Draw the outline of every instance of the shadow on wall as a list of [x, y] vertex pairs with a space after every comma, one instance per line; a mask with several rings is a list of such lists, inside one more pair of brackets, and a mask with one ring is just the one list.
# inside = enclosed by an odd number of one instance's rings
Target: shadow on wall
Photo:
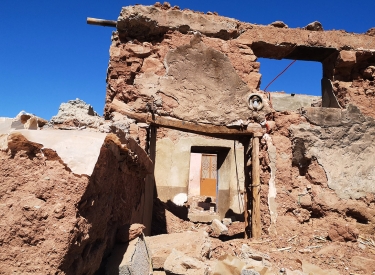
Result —
[[154, 197], [153, 206], [152, 220], [151, 231], [151, 235], [153, 236], [163, 234], [167, 234], [167, 226], [166, 219], [165, 206], [163, 202], [158, 198]]
[[[78, 210], [75, 227], [70, 240], [69, 248], [61, 265], [60, 269], [67, 274], [92, 274], [105, 266], [105, 260], [110, 254], [116, 242], [116, 237], [117, 229], [125, 224], [137, 222], [142, 223], [142, 220], [132, 220], [132, 216], [143, 218], [138, 209], [143, 209], [142, 200], [145, 190], [144, 171], [135, 165], [130, 157], [125, 154], [119, 153], [121, 159], [116, 155], [114, 150], [106, 147], [117, 147], [111, 143], [107, 143], [101, 149], [98, 161], [84, 194], [80, 202], [77, 206]], [[131, 211], [122, 211], [127, 208]]]

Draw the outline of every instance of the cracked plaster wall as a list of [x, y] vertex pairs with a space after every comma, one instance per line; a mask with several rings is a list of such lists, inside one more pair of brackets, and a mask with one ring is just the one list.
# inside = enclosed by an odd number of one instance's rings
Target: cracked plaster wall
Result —
[[347, 110], [334, 109], [310, 108], [306, 110], [305, 116], [310, 123], [304, 123], [290, 127], [294, 144], [298, 141], [303, 143], [305, 149], [301, 154], [301, 158], [316, 158], [318, 162], [326, 172], [329, 187], [334, 190], [340, 198], [346, 199], [350, 198], [357, 199], [366, 195], [366, 193], [375, 193], [375, 187], [373, 183], [375, 180], [375, 171], [374, 167], [375, 159], [375, 146], [373, 141], [375, 140], [375, 122], [372, 118], [363, 116], [357, 107], [350, 106]]

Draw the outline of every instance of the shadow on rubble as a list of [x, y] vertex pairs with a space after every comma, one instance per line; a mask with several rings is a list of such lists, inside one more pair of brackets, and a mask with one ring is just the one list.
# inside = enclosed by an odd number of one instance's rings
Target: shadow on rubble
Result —
[[179, 206], [175, 204], [170, 200], [168, 200], [166, 204], [166, 209], [174, 215], [179, 218], [186, 221], [187, 219], [188, 221], [188, 210], [187, 206]]
[[244, 239], [245, 235], [245, 233], [244, 232], [240, 232], [232, 235], [221, 235], [217, 238], [223, 242], [224, 242], [236, 239]]
[[166, 210], [168, 211], [175, 216], [183, 220], [188, 220], [188, 208], [185, 206], [179, 206], [175, 205], [172, 201], [168, 200], [167, 203], [162, 202], [159, 198], [154, 198], [153, 211], [152, 218], [151, 235], [155, 235], [166, 234], [168, 233], [166, 215]]
[[244, 215], [243, 211], [242, 213], [236, 213], [231, 209], [229, 209], [225, 214], [225, 218], [231, 218], [232, 221], [244, 222]]
[[153, 205], [152, 222], [151, 229], [151, 233], [152, 237], [154, 235], [167, 234], [167, 226], [165, 208], [165, 203], [164, 203], [158, 198], [154, 198]]

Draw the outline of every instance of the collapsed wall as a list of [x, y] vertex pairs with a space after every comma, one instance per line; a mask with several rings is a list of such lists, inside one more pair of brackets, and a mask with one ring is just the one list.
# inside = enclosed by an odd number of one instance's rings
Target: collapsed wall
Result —
[[[158, 3], [153, 6], [132, 6], [123, 8], [117, 22], [117, 31], [113, 34], [107, 78], [106, 117], [110, 118], [113, 113], [131, 117], [137, 121], [174, 129], [208, 135], [229, 140], [242, 140], [243, 136], [261, 132], [260, 149], [261, 173], [261, 213], [263, 234], [275, 234], [294, 227], [304, 230], [313, 224], [320, 226], [327, 237], [329, 231], [351, 224], [350, 239], [356, 239], [359, 233], [371, 233], [374, 229], [374, 189], [372, 185], [374, 178], [372, 161], [373, 149], [373, 100], [375, 53], [375, 38], [371, 33], [355, 34], [342, 31], [324, 31], [320, 28], [307, 27], [291, 29], [281, 24], [262, 26], [242, 22], [210, 13], [206, 14]], [[275, 111], [264, 92], [259, 90], [260, 77], [257, 57], [297, 59], [321, 62], [323, 66], [322, 93], [323, 108]], [[191, 147], [199, 144], [190, 141], [201, 138], [163, 129], [156, 142], [156, 167], [173, 174], [179, 167], [187, 170], [189, 159], [181, 157], [183, 152], [192, 152]], [[156, 172], [156, 183], [159, 195], [165, 201], [170, 200], [179, 192], [186, 192], [189, 183], [187, 173], [175, 177]], [[243, 190], [233, 188], [232, 192], [243, 197]], [[251, 104], [262, 102], [260, 109]], [[206, 138], [205, 146], [209, 146], [211, 140]], [[256, 102], [251, 99], [256, 95]]]
[[152, 206], [148, 191], [148, 175], [153, 172], [152, 163], [147, 155], [133, 139], [120, 139], [116, 135], [94, 131], [74, 130], [54, 130], [50, 128], [39, 129], [38, 125], [33, 131], [28, 126], [28, 120], [42, 121], [34, 116], [24, 121], [19, 117], [15, 119], [0, 119], [0, 214], [1, 218], [0, 231], [0, 274], [93, 274], [100, 268], [105, 268], [105, 260], [116, 243], [123, 241], [119, 236], [128, 230], [129, 224], [142, 223], [150, 227]]

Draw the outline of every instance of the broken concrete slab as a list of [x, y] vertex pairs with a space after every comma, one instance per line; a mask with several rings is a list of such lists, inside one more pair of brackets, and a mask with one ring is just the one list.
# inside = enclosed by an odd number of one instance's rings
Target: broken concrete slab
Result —
[[[28, 141], [41, 144], [42, 146], [41, 151], [45, 148], [51, 149], [55, 151], [67, 166], [71, 169], [73, 173], [80, 174], [91, 175], [98, 158], [100, 151], [107, 134], [95, 132], [89, 132], [73, 130], [71, 131], [44, 130], [40, 131], [35, 131], [38, 127], [38, 117], [22, 112], [14, 119], [1, 118], [0, 123], [0, 149], [6, 150], [8, 146], [7, 143], [8, 135], [12, 133], [18, 133], [25, 137]], [[33, 121], [29, 123], [30, 119]]]
[[209, 254], [211, 245], [208, 235], [205, 231], [191, 232], [193, 231], [189, 231], [182, 233], [176, 233], [164, 235], [158, 235], [145, 238], [151, 251], [152, 257], [153, 269], [159, 269], [163, 268], [166, 259], [172, 251], [172, 247], [188, 256], [201, 260], [207, 258]]
[[213, 234], [217, 236], [224, 235], [228, 234], [228, 228], [217, 219], [213, 219], [211, 224], [211, 228], [213, 232]]
[[91, 175], [97, 162], [100, 151], [107, 134], [103, 133], [79, 131], [75, 130], [66, 131], [48, 130], [41, 131], [19, 130], [13, 131], [21, 134], [30, 141], [42, 144], [44, 148], [48, 148], [54, 150], [60, 156], [63, 161], [72, 171], [74, 173], [82, 175]]
[[210, 223], [215, 219], [220, 219], [220, 215], [216, 214], [217, 213], [193, 212], [189, 212], [188, 215], [188, 219], [192, 222], [197, 223], [195, 222], [206, 223]]

